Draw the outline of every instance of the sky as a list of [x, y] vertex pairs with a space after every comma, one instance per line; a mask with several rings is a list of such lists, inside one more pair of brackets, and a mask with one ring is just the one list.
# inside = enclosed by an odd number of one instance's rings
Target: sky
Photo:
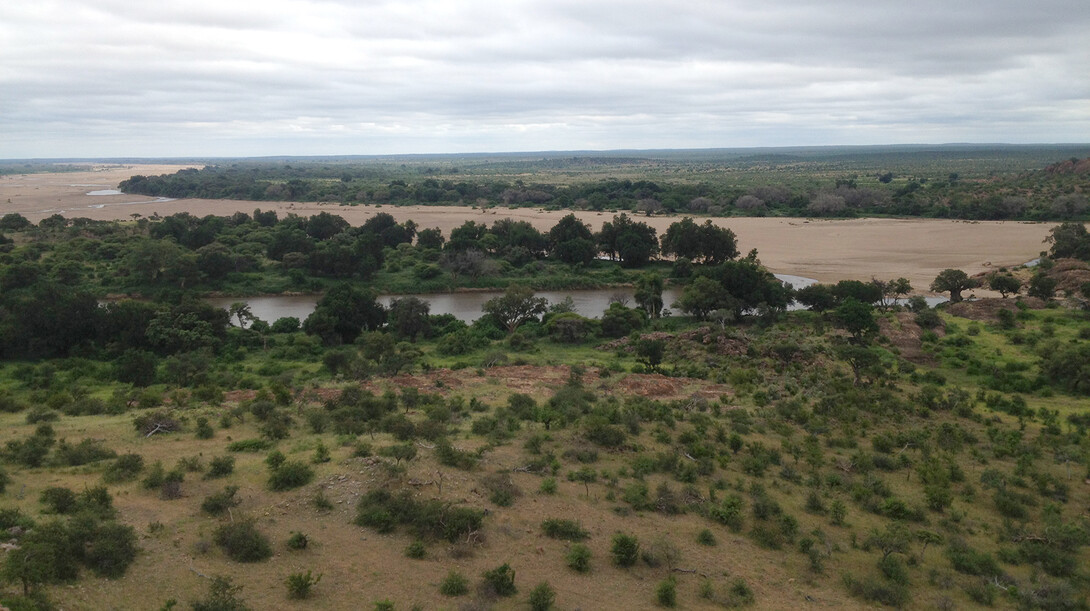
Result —
[[0, 158], [139, 157], [388, 154], [972, 142], [981, 143], [1090, 142], [1090, 3], [1085, 0], [762, 0], [491, 0], [185, 0], [16, 0], [0, 3]]

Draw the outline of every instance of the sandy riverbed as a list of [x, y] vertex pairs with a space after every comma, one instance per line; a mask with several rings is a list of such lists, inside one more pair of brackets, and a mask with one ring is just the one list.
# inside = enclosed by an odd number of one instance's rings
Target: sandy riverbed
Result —
[[[971, 274], [1002, 266], [1013, 266], [1034, 258], [1048, 246], [1042, 242], [1053, 224], [1010, 222], [974, 222], [922, 219], [864, 219], [840, 220], [747, 218], [714, 220], [738, 234], [740, 251], [758, 250], [761, 261], [774, 272], [792, 274], [832, 282], [842, 279], [908, 278], [918, 290], [924, 290], [941, 269], [957, 267]], [[135, 215], [168, 215], [184, 211], [196, 215], [229, 215], [237, 211], [251, 212], [256, 208], [305, 215], [326, 211], [340, 215], [355, 226], [383, 211], [402, 221], [411, 219], [422, 228], [439, 227], [446, 233], [466, 220], [490, 223], [504, 217], [529, 221], [542, 231], [551, 228], [566, 212], [497, 208], [485, 211], [454, 206], [343, 206], [335, 204], [266, 202], [190, 199], [167, 201], [136, 195], [87, 195], [92, 191], [115, 189], [119, 182], [135, 174], [149, 175], [174, 172], [184, 166], [158, 165], [130, 165], [122, 166], [96, 166], [85, 172], [50, 174], [13, 175], [0, 178], [0, 214], [18, 212], [34, 222], [53, 214], [96, 219], [128, 219]], [[609, 213], [581, 212], [575, 213], [595, 230], [612, 217]], [[639, 217], [658, 229], [661, 234], [677, 217]]]

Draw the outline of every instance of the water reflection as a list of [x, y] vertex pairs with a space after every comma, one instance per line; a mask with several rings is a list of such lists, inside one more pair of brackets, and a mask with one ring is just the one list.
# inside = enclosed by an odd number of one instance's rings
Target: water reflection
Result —
[[[282, 317], [294, 317], [302, 321], [313, 312], [320, 295], [277, 295], [273, 296], [238, 298], [207, 298], [210, 304], [227, 309], [233, 303], [241, 301], [249, 304], [252, 313], [260, 319], [271, 323]], [[635, 306], [634, 288], [621, 288], [547, 291], [536, 292], [537, 296], [547, 299], [550, 304], [559, 303], [570, 297], [577, 313], [586, 317], [600, 317], [612, 301], [619, 300], [629, 306]], [[482, 306], [490, 299], [502, 294], [502, 291], [465, 292], [419, 294], [414, 296], [429, 302], [431, 314], [450, 314], [466, 322], [471, 322], [482, 316]], [[797, 289], [816, 283], [813, 279], [784, 274], [775, 274], [782, 281], [787, 282]], [[676, 310], [675, 303], [681, 296], [681, 289], [675, 287], [663, 291], [663, 301], [666, 308]], [[377, 299], [385, 306], [389, 306], [392, 300], [402, 296], [396, 295], [382, 295]], [[798, 308], [792, 303], [792, 309]]]

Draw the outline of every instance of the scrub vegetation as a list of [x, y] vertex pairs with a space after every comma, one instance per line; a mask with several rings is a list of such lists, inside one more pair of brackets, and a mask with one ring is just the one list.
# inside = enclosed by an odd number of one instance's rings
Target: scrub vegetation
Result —
[[[815, 601], [832, 608], [1086, 608], [1090, 481], [1090, 239], [1081, 223], [1057, 224], [1040, 265], [971, 277], [946, 269], [931, 287], [952, 295], [988, 284], [1003, 295], [930, 307], [904, 279], [841, 282], [794, 291], [762, 268], [758, 252], [738, 253], [734, 234], [694, 219], [678, 221], [661, 237], [633, 216], [618, 213], [597, 234], [571, 216], [543, 234], [516, 222], [469, 223], [448, 235], [381, 217], [354, 229], [330, 214], [282, 219], [260, 211], [228, 218], [176, 216], [120, 223], [49, 218], [35, 225], [4, 215], [0, 251], [0, 602], [10, 608], [387, 608], [798, 608]], [[384, 308], [375, 291], [429, 282], [454, 289], [488, 284], [506, 289], [472, 323], [430, 313], [428, 303], [406, 295]], [[198, 299], [217, 290], [277, 290], [322, 290], [315, 313], [304, 319], [257, 320], [242, 301], [223, 311]], [[582, 283], [632, 284], [635, 303], [617, 302], [593, 318], [535, 296], [534, 287]], [[665, 286], [680, 287], [678, 303], [662, 303]]]

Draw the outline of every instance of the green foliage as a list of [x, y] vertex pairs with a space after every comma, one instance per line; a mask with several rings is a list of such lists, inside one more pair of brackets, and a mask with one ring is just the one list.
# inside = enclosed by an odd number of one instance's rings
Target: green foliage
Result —
[[487, 571], [482, 574], [483, 581], [482, 585], [487, 591], [493, 595], [501, 597], [506, 597], [513, 596], [518, 591], [514, 581], [515, 579], [515, 572], [506, 562], [503, 565]]
[[286, 542], [287, 548], [294, 551], [300, 551], [306, 549], [310, 543], [310, 539], [306, 534], [299, 532], [292, 532]]
[[362, 497], [357, 506], [356, 525], [374, 528], [377, 532], [392, 532], [397, 525], [404, 525], [416, 536], [422, 539], [444, 539], [454, 542], [479, 529], [483, 520], [483, 514], [480, 510], [456, 506], [437, 500], [418, 500], [406, 491], [396, 495], [386, 490], [373, 490]]
[[269, 449], [272, 445], [270, 441], [265, 439], [248, 439], [231, 442], [227, 447], [228, 451], [233, 452], [245, 452], [252, 453], [261, 452]]
[[235, 586], [229, 577], [215, 576], [210, 583], [208, 596], [204, 599], [193, 602], [192, 607], [193, 611], [249, 611], [250, 609], [240, 597], [242, 586]]
[[674, 608], [677, 604], [677, 586], [676, 581], [672, 576], [660, 582], [656, 588], [656, 600], [659, 605], [668, 608]]
[[210, 460], [208, 469], [204, 476], [205, 479], [213, 479], [222, 478], [232, 474], [234, 470], [235, 460], [234, 456], [219, 456], [214, 457]]
[[530, 593], [528, 602], [532, 611], [547, 611], [553, 608], [556, 596], [555, 592], [548, 582], [542, 582], [535, 587]]
[[621, 533], [616, 533], [612, 539], [611, 550], [611, 556], [615, 565], [625, 568], [633, 566], [638, 561], [640, 546], [638, 540], [635, 536]]
[[134, 480], [144, 470], [144, 461], [141, 455], [129, 453], [119, 456], [109, 465], [106, 468], [103, 473], [103, 480], [109, 483], [115, 483]]
[[575, 542], [584, 540], [589, 537], [589, 533], [583, 528], [579, 522], [572, 520], [556, 518], [549, 518], [542, 522], [542, 531], [547, 537]]
[[313, 587], [320, 582], [322, 575], [313, 576], [309, 569], [306, 573], [294, 573], [288, 576], [285, 582], [288, 590], [288, 598], [294, 600], [303, 600], [311, 597]]
[[462, 574], [452, 571], [441, 581], [439, 590], [444, 596], [453, 597], [465, 595], [469, 590], [469, 582]]
[[571, 545], [565, 555], [565, 561], [567, 566], [573, 570], [580, 573], [586, 573], [590, 571], [590, 560], [592, 555], [590, 550], [585, 544], [578, 543]]
[[300, 461], [287, 461], [273, 469], [269, 476], [267, 484], [270, 490], [279, 491], [285, 491], [301, 487], [311, 482], [315, 475], [313, 468]]
[[208, 496], [204, 500], [201, 505], [201, 510], [206, 513], [215, 516], [221, 515], [228, 512], [229, 509], [238, 505], [241, 501], [235, 496], [238, 491], [238, 486], [227, 486], [221, 491]]
[[220, 525], [214, 532], [214, 542], [221, 547], [229, 558], [237, 562], [247, 563], [258, 562], [265, 560], [272, 556], [272, 547], [267, 537], [259, 531], [252, 520], [241, 520]]

